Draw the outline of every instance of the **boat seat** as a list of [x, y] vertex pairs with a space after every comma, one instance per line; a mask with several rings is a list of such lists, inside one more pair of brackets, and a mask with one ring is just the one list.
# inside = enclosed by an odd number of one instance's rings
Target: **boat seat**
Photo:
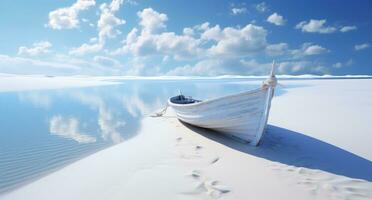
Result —
[[169, 100], [173, 103], [178, 104], [190, 104], [198, 102], [200, 102], [200, 100], [196, 100], [190, 97], [186, 97], [183, 95], [179, 95], [174, 97], [173, 97]]

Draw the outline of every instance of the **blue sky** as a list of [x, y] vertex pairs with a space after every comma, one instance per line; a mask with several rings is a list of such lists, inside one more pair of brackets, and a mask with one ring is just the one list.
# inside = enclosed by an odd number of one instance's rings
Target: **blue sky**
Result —
[[83, 74], [92, 75], [190, 75], [194, 76], [237, 75], [262, 75], [268, 73], [271, 61], [275, 59], [279, 63], [278, 74], [330, 74], [334, 75], [357, 74], [372, 74], [372, 36], [372, 4], [369, 0], [349, 1], [323, 1], [319, 0], [309, 1], [214, 1], [210, 0], [200, 1], [110, 0], [76, 0], [36, 1], [2, 0], [0, 6], [0, 73], [30, 74], [73, 75]]

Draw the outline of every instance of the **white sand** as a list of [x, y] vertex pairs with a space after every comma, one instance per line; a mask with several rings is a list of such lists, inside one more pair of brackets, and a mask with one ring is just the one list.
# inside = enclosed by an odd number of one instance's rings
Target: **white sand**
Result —
[[0, 199], [27, 199], [31, 200], [56, 199], [87, 199], [91, 200], [112, 199], [230, 199], [372, 199], [372, 128], [371, 124], [372, 102], [372, 80], [316, 80], [296, 81], [281, 81], [287, 87], [285, 92], [273, 100], [268, 130], [260, 147], [255, 148], [232, 140], [212, 132], [186, 126], [177, 121], [172, 112], [168, 112], [166, 117], [143, 119], [140, 133], [132, 139], [92, 155], [4, 196]]

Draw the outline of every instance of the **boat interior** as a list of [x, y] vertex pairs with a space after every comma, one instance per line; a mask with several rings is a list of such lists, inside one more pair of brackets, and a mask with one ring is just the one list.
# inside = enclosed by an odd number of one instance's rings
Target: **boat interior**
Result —
[[196, 100], [191, 97], [186, 97], [183, 95], [177, 95], [179, 96], [175, 96], [170, 99], [171, 102], [177, 104], [190, 104], [198, 102], [202, 102], [200, 100]]

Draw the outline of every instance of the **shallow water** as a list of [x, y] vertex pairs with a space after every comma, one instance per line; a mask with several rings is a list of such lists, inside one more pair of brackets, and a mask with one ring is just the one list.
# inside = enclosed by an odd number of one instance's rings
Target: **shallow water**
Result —
[[165, 106], [168, 97], [176, 95], [181, 91], [186, 95], [190, 95], [198, 99], [212, 98], [243, 91], [257, 87], [261, 81], [253, 81], [230, 79], [221, 80], [131, 80], [121, 81], [119, 85], [66, 89], [0, 93], [0, 122], [1, 126], [0, 135], [0, 194], [25, 184], [102, 149], [128, 140], [136, 135], [140, 127], [140, 119]]

